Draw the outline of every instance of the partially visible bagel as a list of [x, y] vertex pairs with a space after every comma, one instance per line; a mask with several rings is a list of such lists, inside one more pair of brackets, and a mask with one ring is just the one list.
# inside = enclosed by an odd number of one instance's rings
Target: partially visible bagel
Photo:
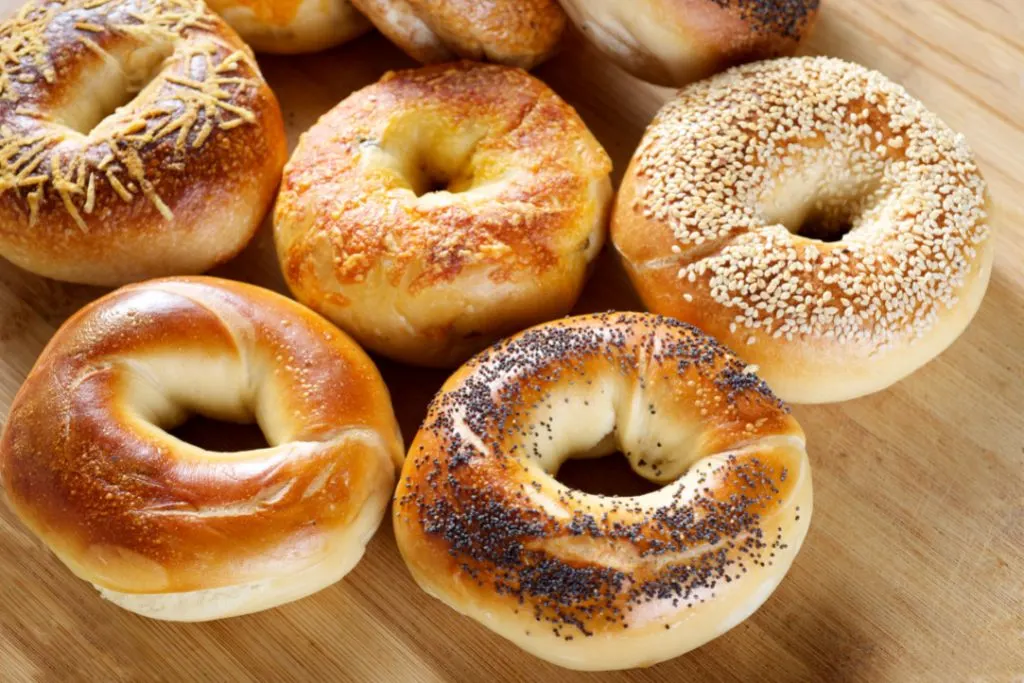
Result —
[[259, 52], [283, 54], [313, 52], [339, 45], [363, 34], [371, 28], [370, 22], [350, 4], [349, 0], [206, 0], [210, 7], [227, 21], [253, 49]]
[[460, 58], [494, 62], [529, 69], [546, 59], [555, 51], [566, 24], [566, 17], [556, 0], [384, 0], [352, 0], [353, 4], [363, 12], [379, 30], [410, 56], [424, 63], [448, 62]]
[[817, 17], [820, 0], [629, 0], [561, 0], [563, 6], [582, 33], [606, 55], [625, 70], [646, 81], [665, 86], [681, 86], [741, 63], [792, 54], [809, 33]]

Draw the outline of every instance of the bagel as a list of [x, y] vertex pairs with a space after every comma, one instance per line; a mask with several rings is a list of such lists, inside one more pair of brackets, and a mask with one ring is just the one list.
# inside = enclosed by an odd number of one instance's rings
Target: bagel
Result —
[[617, 0], [561, 0], [563, 6], [582, 34], [615, 63], [638, 78], [660, 85], [678, 87], [711, 75], [728, 67], [747, 62], [792, 54], [809, 33], [818, 15], [820, 0], [634, 0], [628, 3]]
[[[119, 289], [77, 312], [54, 336], [15, 397], [0, 443], [0, 477], [12, 510], [77, 576], [93, 584], [105, 598], [126, 609], [152, 618], [185, 621], [216, 619], [261, 610], [309, 595], [341, 579], [358, 561], [383, 516], [404, 453], [386, 388], [371, 360], [349, 338], [294, 301], [250, 285], [199, 277], [152, 281]], [[234, 453], [208, 452], [166, 432], [194, 412], [225, 421], [258, 422], [270, 447]]]
[[350, 96], [305, 133], [287, 165], [274, 215], [275, 238], [284, 276], [296, 297], [352, 334], [364, 347], [406, 363], [450, 367], [502, 336], [568, 312], [581, 291], [589, 267], [603, 246], [611, 195], [610, 160], [573, 109], [539, 81], [518, 69], [466, 62], [387, 74], [381, 81]]
[[411, 57], [423, 63], [449, 62], [459, 58], [495, 62], [529, 69], [548, 58], [555, 51], [566, 24], [566, 17], [556, 0], [489, 0], [483, 3], [476, 0], [352, 0], [353, 4], [367, 16], [377, 29]]
[[623, 179], [612, 222], [612, 238], [641, 297], [649, 310], [690, 322], [729, 345], [753, 365], [784, 400], [801, 403], [837, 402], [881, 390], [914, 371], [948, 347], [963, 331], [980, 305], [992, 271], [993, 247], [986, 215], [987, 189], [968, 144], [902, 88], [864, 67], [829, 58], [793, 58], [743, 66], [685, 89], [659, 113], [647, 131]]
[[[456, 372], [436, 396], [407, 456], [395, 497], [393, 520], [398, 546], [414, 578], [425, 591], [540, 658], [572, 669], [605, 670], [651, 665], [693, 649], [740, 623], [765, 601], [784, 576], [804, 540], [812, 509], [811, 475], [801, 428], [761, 380], [730, 352], [689, 325], [646, 313], [612, 313], [564, 319], [528, 330], [483, 352]], [[566, 459], [596, 457], [621, 449], [636, 473], [664, 487], [649, 494], [628, 498], [593, 495], [566, 487], [553, 477]]]
[[115, 285], [154, 276], [201, 272], [235, 255], [249, 241], [270, 206], [287, 153], [281, 111], [247, 47], [227, 25], [197, 0], [65, 0], [33, 0], [0, 26], [0, 201], [0, 254], [28, 271], [61, 280], [100, 285]]
[[259, 52], [289, 54], [320, 51], [344, 43], [365, 33], [371, 28], [370, 22], [346, 0], [208, 0], [208, 5], [225, 19], [253, 49]]

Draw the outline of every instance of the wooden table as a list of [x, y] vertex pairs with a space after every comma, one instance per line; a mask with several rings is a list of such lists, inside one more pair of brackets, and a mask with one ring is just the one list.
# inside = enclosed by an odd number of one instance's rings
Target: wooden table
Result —
[[[536, 660], [420, 592], [407, 574], [386, 521], [359, 566], [346, 580], [312, 597], [269, 612], [215, 623], [174, 624], [145, 620], [106, 603], [72, 575], [5, 510], [0, 513], [0, 680], [93, 681], [178, 680], [434, 681], [617, 680], [658, 681], [730, 680], [807, 681], [1024, 681], [1024, 113], [1024, 7], [1019, 0], [828, 0], [809, 51], [840, 56], [875, 67], [906, 86], [955, 127], [968, 133], [991, 185], [998, 254], [989, 293], [973, 325], [944, 356], [888, 391], [842, 405], [795, 408], [808, 436], [816, 487], [815, 519], [803, 550], [784, 584], [755, 616], [717, 641], [675, 660], [649, 669], [596, 676], [576, 675]], [[617, 181], [653, 113], [670, 93], [632, 80], [571, 37], [563, 54], [536, 73], [576, 106], [615, 160]], [[375, 34], [326, 54], [260, 60], [286, 111], [291, 140], [349, 92], [410, 61]], [[37, 354], [62, 320], [103, 290], [48, 281], [2, 263], [0, 267], [0, 409], [4, 413]], [[384, 365], [407, 440], [411, 438], [443, 374]], [[252, 246], [216, 273], [284, 290], [267, 225]], [[637, 307], [619, 270], [606, 257], [579, 310]], [[0, 0], [0, 13], [12, 12], [17, 0]]]

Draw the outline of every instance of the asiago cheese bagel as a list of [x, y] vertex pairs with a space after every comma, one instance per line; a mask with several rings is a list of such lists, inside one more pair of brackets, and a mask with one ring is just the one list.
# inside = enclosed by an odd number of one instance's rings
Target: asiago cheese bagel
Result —
[[604, 243], [611, 195], [610, 159], [574, 110], [539, 80], [516, 68], [464, 62], [388, 74], [378, 83], [352, 94], [305, 133], [288, 163], [274, 214], [275, 238], [284, 276], [297, 298], [327, 316], [370, 349], [407, 363], [451, 367], [498, 338], [538, 322], [565, 315], [576, 301], [592, 263]]
[[14, 17], [0, 24], [0, 173], [0, 255], [31, 272], [62, 280], [110, 286], [151, 277], [201, 272], [235, 255], [250, 240], [270, 206], [287, 153], [281, 112], [252, 55], [237, 34], [198, 0], [110, 0], [106, 2], [31, 0]]

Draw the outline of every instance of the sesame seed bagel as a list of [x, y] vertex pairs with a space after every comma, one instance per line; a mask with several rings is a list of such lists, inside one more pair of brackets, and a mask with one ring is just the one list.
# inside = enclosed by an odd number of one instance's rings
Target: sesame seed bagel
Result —
[[[485, 351], [460, 368], [442, 387], [409, 451], [395, 497], [393, 520], [398, 546], [412, 574], [424, 590], [535, 655], [564, 667], [586, 670], [619, 669], [654, 664], [699, 646], [742, 622], [766, 600], [785, 575], [807, 532], [812, 506], [811, 476], [802, 429], [767, 387], [732, 353], [691, 326], [650, 313], [614, 313], [570, 318], [532, 328]], [[553, 477], [566, 459], [598, 457], [620, 449], [638, 474], [664, 487], [634, 498], [594, 495], [566, 487]]]
[[604, 243], [611, 193], [609, 158], [574, 110], [542, 83], [519, 69], [464, 62], [393, 73], [347, 98], [304, 134], [286, 168], [274, 218], [275, 238], [285, 278], [298, 299], [330, 318], [368, 348], [406, 363], [450, 367], [504, 335], [567, 313], [579, 295], [589, 268]]
[[810, 32], [818, 15], [820, 0], [631, 0], [560, 0], [563, 6], [582, 33], [606, 55], [626, 71], [646, 81], [667, 86], [681, 86], [740, 63], [792, 54]]
[[0, 26], [0, 215], [0, 254], [23, 268], [52, 278], [90, 284], [113, 285], [158, 275], [201, 272], [233, 256], [249, 241], [270, 205], [287, 152], [281, 113], [249, 50], [229, 27], [198, 0], [33, 0]]
[[555, 0], [416, 0], [352, 0], [353, 4], [371, 20], [376, 28], [410, 56], [424, 64], [452, 61], [460, 58], [493, 62], [529, 69], [548, 58], [555, 51], [566, 24], [566, 16]]
[[810, 403], [845, 400], [882, 389], [903, 378], [943, 351], [962, 333], [979, 306], [991, 273], [993, 254], [986, 214], [987, 189], [967, 143], [908, 93], [878, 73], [834, 58], [793, 58], [743, 66], [687, 88], [658, 114], [646, 133], [624, 179], [613, 216], [612, 237], [647, 308], [692, 323], [734, 348], [788, 401]]
[[312, 52], [336, 46], [361, 35], [371, 28], [369, 21], [346, 0], [208, 0], [207, 4], [225, 19], [254, 50], [261, 52], [286, 54]]
[[[152, 281], [119, 289], [84, 308], [66, 322], [49, 343], [16, 396], [0, 442], [0, 479], [12, 509], [77, 576], [93, 584], [108, 601], [157, 620], [199, 621], [244, 614], [299, 599], [338, 581], [357, 563], [386, 510], [403, 452], [387, 389], [371, 360], [352, 340], [294, 301], [251, 285], [196, 277]], [[266, 448], [232, 453], [211, 452], [181, 440], [166, 431], [196, 413], [224, 421], [258, 422], [270, 446]]]

